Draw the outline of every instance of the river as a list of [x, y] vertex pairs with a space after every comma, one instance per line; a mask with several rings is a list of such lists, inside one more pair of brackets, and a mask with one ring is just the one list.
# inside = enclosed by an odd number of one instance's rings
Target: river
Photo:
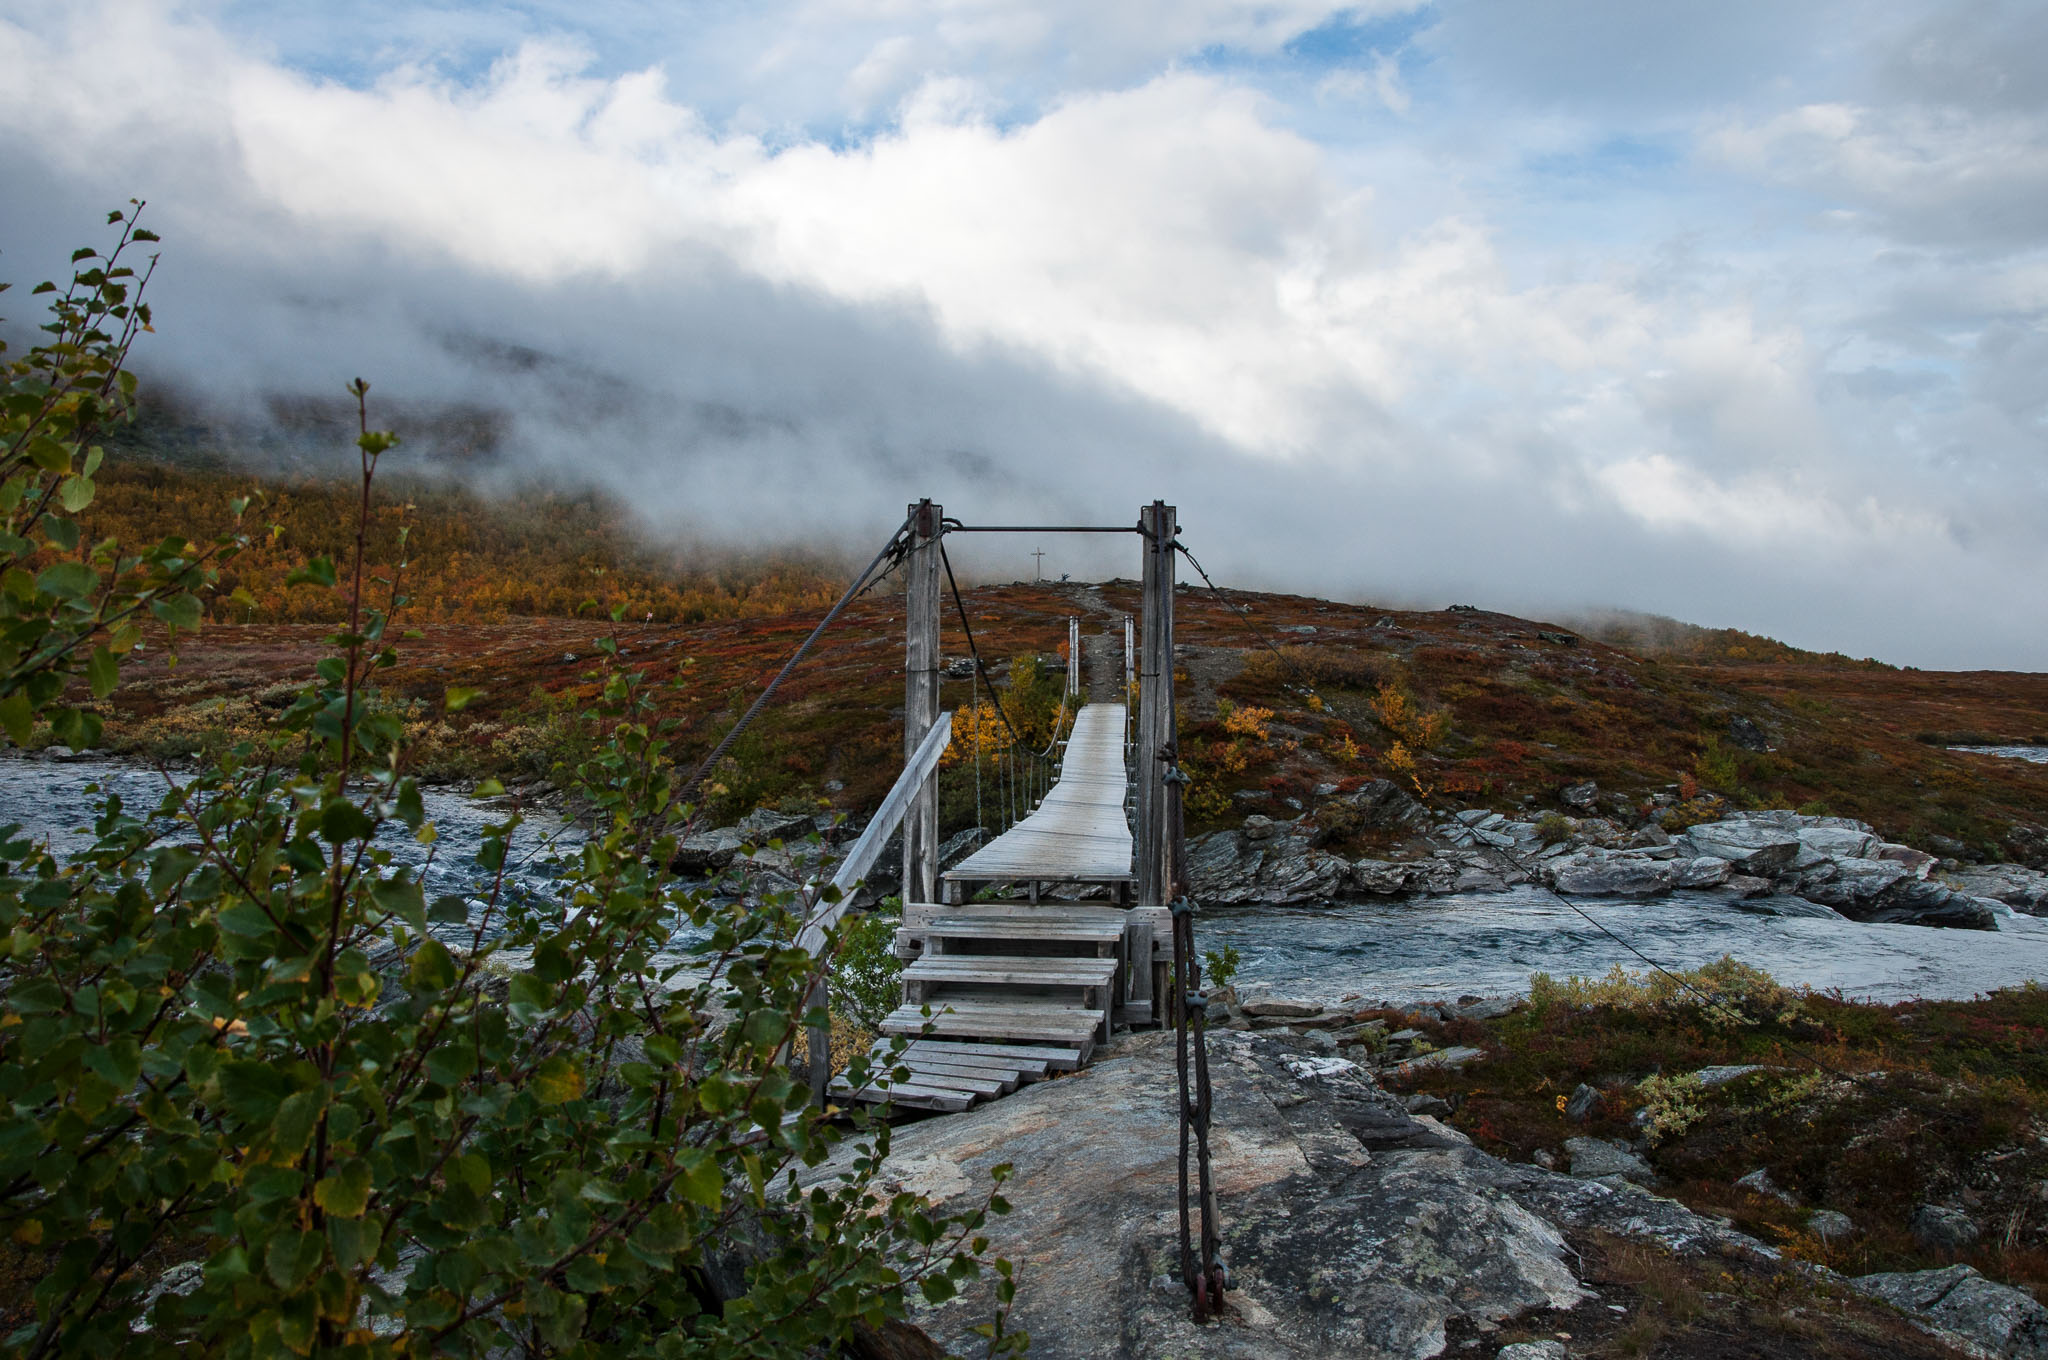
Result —
[[[1467, 894], [1315, 907], [1251, 906], [1207, 909], [1196, 919], [1199, 947], [1239, 949], [1241, 980], [1265, 982], [1310, 996], [1402, 1001], [1523, 991], [1531, 973], [1597, 975], [1617, 964], [1640, 971], [1644, 955], [1667, 967], [1693, 967], [1728, 954], [1766, 969], [1783, 981], [1879, 1000], [1966, 997], [2048, 976], [2048, 919], [2008, 914], [1997, 932], [1961, 931], [1771, 914], [1704, 892], [1681, 892], [1644, 902], [1580, 898], [1574, 907], [1545, 892], [1525, 888], [1499, 894]], [[94, 802], [100, 791], [119, 792], [132, 811], [153, 805], [163, 792], [162, 774], [120, 761], [0, 758], [0, 823], [18, 822], [63, 852], [89, 845]], [[472, 891], [481, 879], [473, 861], [485, 827], [504, 812], [448, 790], [426, 790], [427, 811], [441, 834], [428, 879], [428, 895]], [[513, 890], [545, 895], [553, 879], [544, 846], [552, 839], [573, 840], [575, 830], [550, 813], [533, 812], [514, 838]], [[396, 855], [416, 863], [425, 859], [419, 847], [396, 827], [389, 842]]]

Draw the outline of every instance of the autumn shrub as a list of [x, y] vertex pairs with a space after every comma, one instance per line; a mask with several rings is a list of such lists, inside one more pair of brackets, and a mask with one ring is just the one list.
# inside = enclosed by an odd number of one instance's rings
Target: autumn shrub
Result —
[[1530, 1005], [1539, 1011], [1554, 1007], [1577, 1009], [1603, 1007], [1626, 1013], [1665, 1015], [1691, 1013], [1718, 1027], [1743, 1026], [1765, 1019], [1784, 1027], [1808, 1020], [1806, 991], [1778, 983], [1768, 972], [1727, 956], [1687, 972], [1655, 969], [1633, 974], [1618, 964], [1600, 978], [1570, 977], [1560, 981], [1545, 972], [1531, 975]]
[[1442, 709], [1427, 708], [1418, 703], [1406, 686], [1397, 679], [1390, 679], [1380, 684], [1370, 703], [1375, 719], [1402, 745], [1415, 751], [1427, 751], [1438, 745], [1450, 732], [1449, 715]]
[[1226, 715], [1221, 715], [1221, 726], [1233, 736], [1263, 742], [1270, 740], [1270, 725], [1276, 715], [1271, 709], [1253, 706], [1235, 708]]
[[[812, 1356], [905, 1315], [910, 1290], [942, 1302], [984, 1264], [980, 1223], [1002, 1200], [950, 1218], [876, 1180], [888, 1127], [856, 1114], [851, 1155], [832, 1176], [815, 1170], [846, 1138], [787, 1067], [799, 1027], [827, 1018], [806, 1000], [850, 932], [835, 928], [818, 957], [793, 943], [820, 897], [767, 892], [745, 907], [682, 885], [667, 871], [687, 809], [674, 798], [680, 778], [646, 681], [601, 640], [585, 757], [557, 777], [591, 812], [588, 838], [551, 859], [554, 889], [536, 897], [507, 890], [522, 818], [514, 807], [485, 829], [468, 890], [429, 897], [422, 864], [396, 852], [408, 841], [431, 865], [438, 837], [407, 761], [405, 712], [379, 691], [405, 598], [404, 537], [382, 571], [365, 553], [374, 470], [396, 439], [361, 422], [358, 533], [343, 564], [317, 557], [296, 570], [297, 588], [327, 592], [343, 626], [267, 730], [209, 759], [147, 808], [104, 799], [90, 848], [65, 860], [9, 827], [0, 846], [0, 1233], [34, 1256], [29, 1321], [0, 1340], [0, 1353], [29, 1360], [74, 1355]], [[69, 682], [103, 693], [117, 684], [125, 631], [145, 612], [180, 632], [198, 623], [209, 574], [236, 548], [82, 546], [63, 518], [90, 503], [94, 423], [120, 413], [129, 317], [145, 322], [116, 252], [87, 262], [57, 306], [57, 337], [6, 370], [8, 536], [0, 544], [0, 672], [8, 739], [45, 720], [72, 746], [92, 745], [93, 723], [63, 701]], [[896, 1055], [888, 1049], [848, 1070], [858, 1084]], [[1016, 1347], [999, 1316], [989, 1324], [991, 1351]]]

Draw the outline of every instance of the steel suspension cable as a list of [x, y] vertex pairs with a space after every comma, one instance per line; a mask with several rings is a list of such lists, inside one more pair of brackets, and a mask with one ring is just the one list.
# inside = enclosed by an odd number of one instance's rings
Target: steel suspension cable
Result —
[[[1732, 1014], [1746, 1026], [1760, 1023], [1725, 998], [1715, 996], [1644, 952], [1553, 887], [1521, 857], [1502, 847], [1487, 845], [1487, 849], [1504, 860], [1541, 891], [1655, 973], [1699, 1000], [1711, 1013]], [[1248, 612], [1233, 604], [1184, 545], [1176, 541], [1173, 546], [1186, 558], [1221, 602], [1238, 614], [1247, 627], [1296, 677], [1310, 694], [1314, 692], [1312, 683], [1296, 662], [1279, 649], [1253, 623]], [[1793, 1040], [1785, 1040], [1785, 1047], [1817, 1071], [1860, 1086], [1867, 1085], [1862, 1077], [1835, 1067]], [[1904, 1099], [1900, 1103], [1951, 1122], [1959, 1118], [1953, 1112]], [[1418, 786], [1417, 791], [1426, 802], [1430, 796]]]
[[[899, 554], [915, 518], [915, 513], [907, 517], [878, 553], [798, 647], [747, 710], [706, 757], [677, 793], [675, 801], [686, 802], [747, 727], [772, 698], [778, 688], [824, 632], [861, 591], [878, 567], [894, 553]], [[693, 824], [703, 809], [692, 809], [684, 830]]]

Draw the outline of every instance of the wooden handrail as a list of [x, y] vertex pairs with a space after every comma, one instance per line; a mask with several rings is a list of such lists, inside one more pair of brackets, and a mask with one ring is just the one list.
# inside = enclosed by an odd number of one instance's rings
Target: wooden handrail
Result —
[[806, 922], [795, 943], [815, 957], [825, 945], [827, 931], [841, 918], [850, 903], [853, 892], [865, 878], [905, 816], [914, 797], [934, 772], [949, 743], [953, 713], [942, 712], [835, 873], [830, 885], [838, 891], [838, 902], [820, 904], [816, 913]]
[[[859, 886], [910, 809], [915, 798], [932, 777], [950, 741], [953, 713], [942, 711], [836, 872], [830, 886], [836, 890], [836, 901], [822, 902], [797, 936], [797, 945], [816, 958], [827, 943], [827, 932], [842, 918]], [[808, 1076], [815, 1104], [823, 1107], [830, 1079], [830, 1029], [829, 1024], [808, 1028]], [[807, 1009], [829, 1009], [825, 973], [821, 973], [807, 1001]]]

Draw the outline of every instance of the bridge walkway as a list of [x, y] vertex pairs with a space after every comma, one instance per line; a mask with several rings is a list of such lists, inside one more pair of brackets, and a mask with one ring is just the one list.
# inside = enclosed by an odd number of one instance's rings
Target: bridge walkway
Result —
[[[906, 903], [895, 945], [905, 962], [903, 1004], [884, 1021], [882, 1032], [911, 1039], [903, 1058], [910, 1075], [856, 1091], [842, 1079], [833, 1087], [836, 1096], [942, 1110], [960, 1110], [1049, 1073], [1080, 1068], [1117, 1023], [1151, 1022], [1157, 945], [1168, 937], [1163, 908], [1126, 908], [1133, 881], [1133, 840], [1127, 810], [1130, 783], [1125, 756], [1126, 713], [1123, 704], [1091, 703], [1079, 709], [1057, 780], [1036, 810], [943, 875], [945, 903]], [[1098, 891], [1108, 902], [1038, 900], [1046, 887]], [[988, 888], [1025, 886], [1028, 900], [968, 901]]]

